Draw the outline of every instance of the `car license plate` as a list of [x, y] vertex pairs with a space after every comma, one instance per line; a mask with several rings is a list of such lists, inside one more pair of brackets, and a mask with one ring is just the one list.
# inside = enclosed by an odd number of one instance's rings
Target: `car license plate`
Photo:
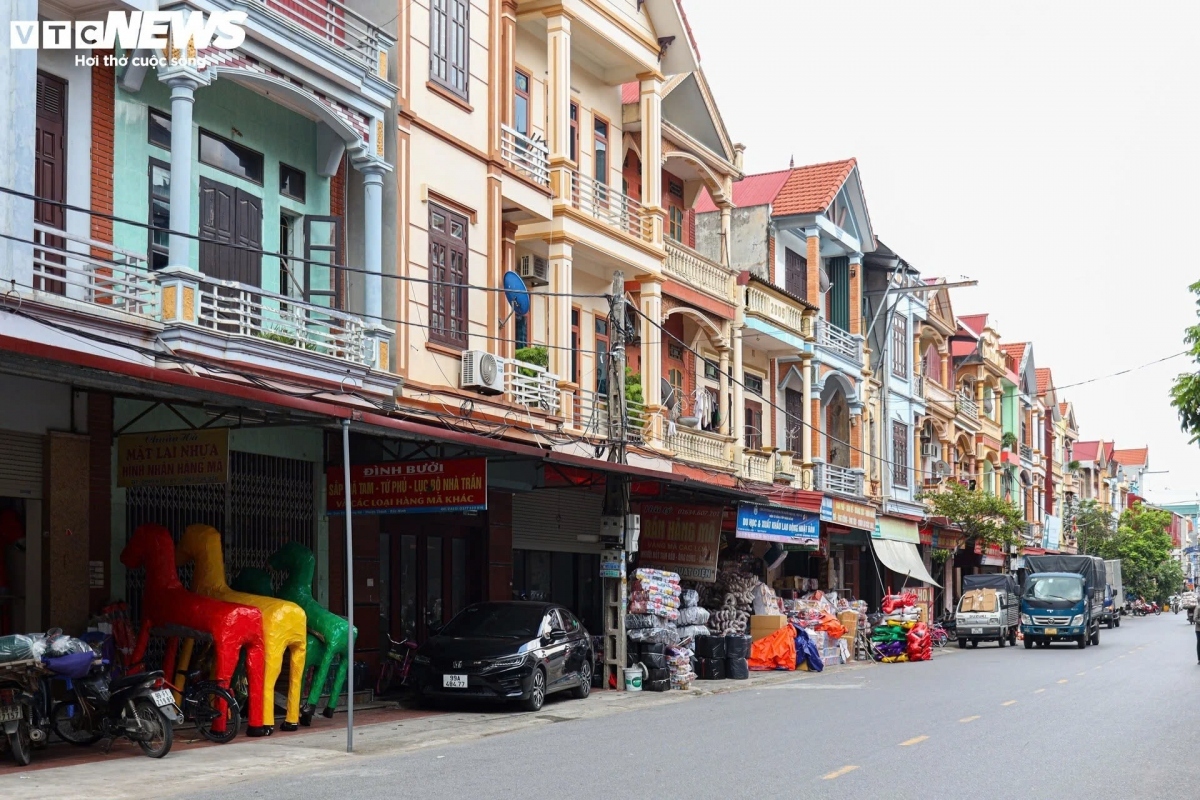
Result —
[[163, 689], [152, 692], [151, 697], [156, 706], [161, 707], [174, 703], [173, 693], [169, 690]]
[[467, 675], [461, 674], [447, 674], [443, 676], [443, 688], [468, 688], [468, 680]]
[[1056, 635], [1057, 633], [1057, 629], [1055, 628], [1046, 628], [1045, 630], [1045, 634], [1048, 635]]
[[4, 722], [17, 721], [23, 718], [23, 705], [14, 705], [0, 706], [0, 722]]
[[984, 632], [982, 628], [971, 628], [970, 633], [974, 635], [980, 635]]

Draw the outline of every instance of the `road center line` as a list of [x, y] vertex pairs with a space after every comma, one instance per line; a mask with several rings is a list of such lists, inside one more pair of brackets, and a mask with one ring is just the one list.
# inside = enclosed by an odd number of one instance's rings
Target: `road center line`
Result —
[[970, 716], [960, 719], [960, 723], [967, 723], [971, 722], [980, 718], [979, 714], [978, 715]]
[[921, 735], [902, 742], [899, 746], [909, 746], [917, 744], [922, 742], [930, 738], [926, 735]]
[[1034, 693], [1042, 693], [1046, 691], [1044, 688], [1040, 688], [1036, 690], [1035, 689]]
[[1003, 706], [1009, 706], [1013, 705], [1017, 703], [1017, 700], [1010, 700], [1000, 704]]
[[1078, 671], [1077, 676], [1085, 676], [1086, 674], [1086, 672], [1079, 672]]
[[833, 780], [859, 768], [855, 765], [848, 765], [823, 776], [823, 780]]
[[1064, 684], [1068, 683], [1068, 679], [1061, 679], [1056, 682], [1059, 684]]

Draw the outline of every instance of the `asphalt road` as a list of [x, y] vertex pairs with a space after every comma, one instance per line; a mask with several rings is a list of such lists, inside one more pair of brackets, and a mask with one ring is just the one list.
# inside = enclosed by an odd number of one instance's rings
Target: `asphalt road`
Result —
[[1200, 668], [1195, 659], [1195, 637], [1184, 615], [1127, 619], [1119, 629], [1101, 631], [1101, 645], [1081, 651], [1071, 644], [1030, 650], [982, 645], [977, 649], [947, 651], [928, 663], [872, 666], [599, 718], [574, 720], [460, 744], [395, 755], [366, 756], [342, 769], [219, 785], [221, 798], [376, 800], [381, 797], [446, 798], [540, 797], [803, 798], [1122, 798], [1179, 798], [1193, 796], [1200, 781]]

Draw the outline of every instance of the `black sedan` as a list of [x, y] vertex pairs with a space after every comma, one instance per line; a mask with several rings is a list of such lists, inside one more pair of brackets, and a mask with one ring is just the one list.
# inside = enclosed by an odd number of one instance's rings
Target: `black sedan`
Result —
[[581, 623], [568, 609], [546, 602], [481, 602], [467, 607], [418, 649], [413, 665], [415, 684], [422, 698], [453, 698], [520, 701], [526, 711], [540, 711], [547, 695], [569, 689], [576, 698], [587, 698], [591, 688], [594, 656], [591, 638]]

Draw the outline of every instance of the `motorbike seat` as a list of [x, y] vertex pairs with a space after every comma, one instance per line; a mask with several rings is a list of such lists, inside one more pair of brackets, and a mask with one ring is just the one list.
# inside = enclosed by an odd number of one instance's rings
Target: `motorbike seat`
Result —
[[113, 680], [110, 684], [110, 691], [116, 691], [126, 687], [141, 683], [151, 679], [158, 678], [163, 676], [163, 671], [157, 671], [127, 675]]

